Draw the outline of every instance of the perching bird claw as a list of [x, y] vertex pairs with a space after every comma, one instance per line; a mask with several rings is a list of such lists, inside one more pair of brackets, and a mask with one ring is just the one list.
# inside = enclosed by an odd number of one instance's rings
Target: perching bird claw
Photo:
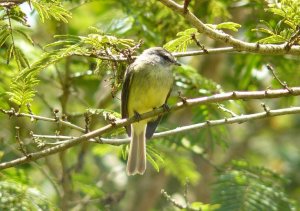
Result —
[[139, 122], [141, 119], [141, 114], [136, 111], [134, 111], [134, 118]]
[[162, 108], [165, 110], [163, 111], [169, 112], [170, 110], [170, 106], [169, 108], [168, 103], [167, 105], [166, 103], [162, 105]]

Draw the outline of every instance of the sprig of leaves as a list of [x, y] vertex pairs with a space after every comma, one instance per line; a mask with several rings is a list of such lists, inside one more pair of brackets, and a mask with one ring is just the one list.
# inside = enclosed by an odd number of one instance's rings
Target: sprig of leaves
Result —
[[[188, 46], [195, 42], [196, 39], [197, 41], [200, 35], [201, 35], [196, 28], [190, 28], [188, 29], [184, 30], [186, 31], [179, 32], [175, 35], [179, 38], [177, 38], [166, 43], [163, 47], [169, 51], [172, 52], [176, 52], [174, 51], [180, 52], [184, 52], [187, 50]], [[208, 24], [206, 25], [214, 29], [228, 29], [234, 31], [238, 31], [238, 28], [242, 27], [240, 26], [242, 25], [232, 22], [226, 22], [215, 25], [213, 24]]]
[[35, 87], [38, 85], [39, 81], [34, 74], [30, 74], [24, 77], [18, 77], [18, 75], [15, 79], [17, 80], [12, 80], [12, 81], [10, 85], [10, 89], [11, 91], [6, 93], [10, 96], [10, 100], [15, 103], [21, 107], [26, 104], [31, 102], [33, 97], [35, 96], [36, 90], [35, 92]]
[[177, 38], [166, 43], [163, 47], [167, 50], [171, 52], [177, 51], [178, 52], [183, 52], [187, 50], [188, 45], [192, 44], [193, 43], [193, 39], [192, 36], [194, 36], [196, 37], [200, 35], [196, 28], [190, 28], [176, 34]]
[[[87, 36], [61, 35], [54, 36], [58, 40], [46, 46], [45, 45], [45, 49], [53, 48], [55, 50], [44, 53], [41, 57], [41, 59], [32, 64], [31, 67], [26, 68], [17, 74], [14, 79], [11, 85], [11, 90], [8, 94], [10, 95], [10, 99], [14, 102], [21, 106], [25, 104], [31, 100], [35, 93], [33, 89], [37, 85], [38, 81], [36, 78], [40, 71], [44, 69], [53, 64], [57, 63], [62, 59], [73, 55], [89, 57], [105, 56], [109, 57], [134, 46], [135, 46], [135, 41], [128, 39], [123, 39], [119, 38], [109, 35], [105, 35], [99, 32], [98, 34], [94, 33]], [[114, 67], [117, 63], [110, 61]], [[21, 88], [17, 88], [18, 84], [20, 84]], [[116, 80], [119, 80], [119, 77], [116, 77]]]
[[[261, 27], [251, 30], [253, 31], [260, 32], [268, 35], [264, 38], [263, 38], [258, 41], [260, 43], [272, 43], [274, 44], [279, 43], [283, 43], [289, 41], [292, 36], [293, 36], [295, 32], [299, 30], [298, 27], [300, 24], [300, 2], [292, 0], [282, 0], [276, 3], [269, 4], [266, 10], [281, 19], [277, 22], [276, 26], [272, 26], [272, 25], [265, 21], [261, 21], [265, 27]], [[300, 43], [299, 39], [293, 44], [298, 44]]]
[[30, 2], [38, 13], [40, 18], [43, 23], [45, 22], [45, 19], [49, 19], [53, 18], [58, 21], [62, 21], [66, 23], [68, 23], [68, 19], [72, 17], [72, 14], [62, 6], [61, 1], [55, 0], [31, 0]]
[[224, 23], [216, 24], [205, 24], [208, 26], [214, 29], [220, 30], [222, 29], [226, 29], [231, 30], [235, 32], [239, 31], [238, 30], [241, 26], [242, 25], [232, 22], [222, 22]]
[[283, 186], [284, 180], [277, 174], [267, 169], [259, 167], [251, 166], [247, 163], [243, 161], [233, 161], [231, 168], [219, 174], [218, 179], [214, 187], [213, 196], [213, 202], [216, 203], [221, 204], [219, 211], [232, 211], [247, 210], [251, 211], [262, 210], [279, 211], [283, 210], [288, 211], [294, 211], [296, 210], [294, 202], [289, 199], [283, 190]]
[[18, 210], [55, 210], [53, 206], [47, 200], [45, 196], [38, 190], [34, 188], [32, 188], [24, 184], [18, 183], [11, 181], [5, 181], [5, 180], [0, 182], [0, 210], [13, 210], [11, 209]]
[[16, 62], [19, 70], [25, 67], [29, 67], [29, 62], [27, 58], [23, 52], [20, 48], [16, 46], [15, 41], [16, 37], [18, 36], [27, 41], [31, 44], [33, 44], [33, 41], [27, 33], [25, 32], [24, 27], [28, 27], [28, 25], [26, 21], [26, 17], [25, 13], [22, 12], [19, 7], [13, 7], [10, 9], [6, 9], [5, 13], [0, 18], [0, 47], [3, 47], [5, 44], [6, 50], [6, 60], [8, 65], [13, 58]]

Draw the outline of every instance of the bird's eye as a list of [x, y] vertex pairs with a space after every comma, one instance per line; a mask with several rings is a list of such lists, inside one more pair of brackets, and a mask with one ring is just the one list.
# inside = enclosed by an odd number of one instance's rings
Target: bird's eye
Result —
[[172, 59], [168, 56], [164, 54], [161, 54], [161, 57], [170, 62], [172, 62]]

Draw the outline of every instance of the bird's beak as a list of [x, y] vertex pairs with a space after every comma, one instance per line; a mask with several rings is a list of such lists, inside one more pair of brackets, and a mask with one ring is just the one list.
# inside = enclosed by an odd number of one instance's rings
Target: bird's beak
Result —
[[176, 59], [174, 62], [175, 65], [180, 66], [181, 66], [181, 62], [180, 64]]

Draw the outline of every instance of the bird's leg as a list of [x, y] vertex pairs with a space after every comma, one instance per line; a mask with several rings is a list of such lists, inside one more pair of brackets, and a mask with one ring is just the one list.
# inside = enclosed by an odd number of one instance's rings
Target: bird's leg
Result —
[[165, 110], [163, 111], [169, 112], [170, 110], [170, 108], [167, 103], [164, 103], [162, 106], [162, 108]]
[[187, 98], [183, 96], [182, 95], [181, 91], [178, 91], [178, 96], [184, 105], [185, 104], [187, 103]]

